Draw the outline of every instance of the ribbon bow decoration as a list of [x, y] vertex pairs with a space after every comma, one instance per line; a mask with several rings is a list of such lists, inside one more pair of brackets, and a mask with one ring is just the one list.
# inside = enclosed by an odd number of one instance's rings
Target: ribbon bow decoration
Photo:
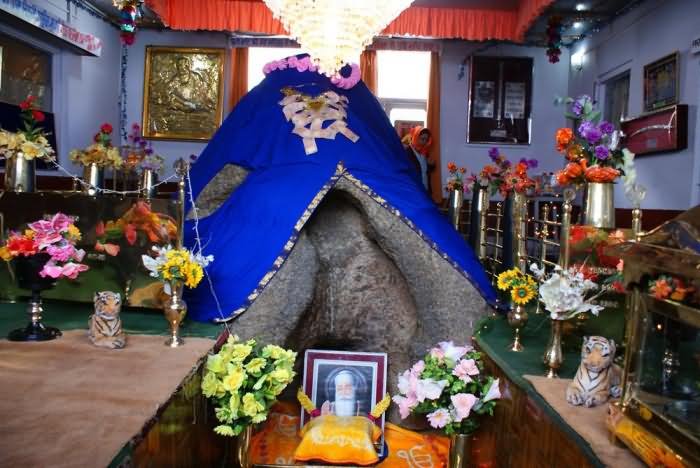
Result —
[[[283, 112], [287, 121], [291, 121], [294, 125], [292, 133], [299, 135], [302, 139], [306, 156], [318, 152], [315, 138], [333, 139], [339, 132], [354, 143], [359, 140], [359, 136], [347, 127], [345, 120], [347, 116], [346, 108], [348, 104], [348, 98], [333, 91], [327, 91], [315, 97], [308, 96], [286, 87], [283, 91], [285, 98], [278, 103], [283, 107]], [[332, 121], [327, 127], [323, 126], [326, 121]]]

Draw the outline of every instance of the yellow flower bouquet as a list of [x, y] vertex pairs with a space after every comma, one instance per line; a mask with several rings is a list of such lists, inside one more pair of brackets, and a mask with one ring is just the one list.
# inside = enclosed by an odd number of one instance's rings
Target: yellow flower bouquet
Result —
[[518, 267], [502, 272], [497, 279], [497, 288], [502, 291], [509, 291], [512, 301], [517, 305], [524, 305], [530, 302], [537, 295], [537, 284], [534, 278], [527, 274], [523, 273]]
[[193, 253], [186, 249], [174, 249], [170, 246], [164, 247], [159, 247], [155, 246], [151, 248], [156, 254], [155, 258], [148, 255], [142, 255], [142, 260], [144, 265], [150, 272], [150, 276], [157, 278], [167, 283], [174, 282], [180, 282], [190, 288], [195, 288], [203, 278], [204, 270], [208, 265], [214, 259], [212, 255], [206, 256]]
[[297, 353], [274, 345], [261, 346], [253, 339], [243, 342], [236, 336], [229, 335], [227, 341], [216, 354], [209, 355], [201, 387], [203, 394], [216, 402], [215, 414], [220, 424], [214, 428], [215, 433], [226, 436], [237, 436], [248, 426], [266, 421], [271, 406], [276, 402], [278, 396], [292, 381], [295, 375], [293, 368]]
[[113, 130], [111, 125], [107, 124], [103, 124], [100, 128], [100, 132], [94, 136], [94, 143], [83, 150], [73, 150], [69, 153], [69, 157], [72, 162], [87, 166], [94, 164], [101, 167], [110, 167], [119, 168], [123, 162], [118, 149], [111, 144], [111, 134]]

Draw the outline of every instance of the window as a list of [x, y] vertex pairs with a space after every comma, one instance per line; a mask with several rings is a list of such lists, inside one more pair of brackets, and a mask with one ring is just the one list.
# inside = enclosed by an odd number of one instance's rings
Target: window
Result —
[[38, 49], [7, 35], [0, 34], [0, 101], [16, 105], [25, 99], [29, 94], [37, 97], [37, 105], [43, 110], [52, 112], [52, 97], [51, 54]]
[[378, 79], [377, 94], [392, 124], [397, 128], [401, 127], [401, 122], [409, 122], [412, 124], [425, 125], [427, 116], [427, 102], [429, 91], [430, 59], [430, 52], [414, 51], [389, 51], [379, 50], [377, 54]]
[[283, 48], [261, 47], [250, 47], [248, 54], [248, 91], [258, 85], [264, 79], [263, 66], [272, 61], [277, 60], [301, 53], [301, 49], [297, 48]]
[[620, 121], [628, 116], [629, 87], [630, 83], [630, 75], [628, 71], [610, 79], [605, 82], [605, 98], [604, 119], [612, 123], [618, 129], [620, 129]]

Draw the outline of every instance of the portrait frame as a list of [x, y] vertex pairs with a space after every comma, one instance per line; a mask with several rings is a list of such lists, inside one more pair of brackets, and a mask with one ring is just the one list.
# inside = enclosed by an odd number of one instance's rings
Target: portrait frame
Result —
[[[358, 414], [366, 416], [373, 408], [386, 395], [387, 379], [387, 353], [325, 350], [308, 349], [305, 353], [303, 379], [303, 391], [311, 400], [317, 408], [321, 409], [324, 401], [335, 400], [335, 389], [331, 383], [340, 371], [349, 371], [355, 376], [354, 380], [357, 386]], [[382, 430], [382, 437], [377, 444], [379, 455], [383, 456], [385, 418], [383, 414], [378, 423]], [[300, 423], [302, 428], [312, 417], [302, 409]]]
[[[144, 138], [160, 140], [182, 140], [195, 141], [210, 140], [223, 121], [225, 48], [204, 48], [147, 46], [145, 56], [142, 119], [142, 129]], [[194, 82], [192, 86], [177, 84], [190, 82]], [[179, 63], [185, 63], [181, 71]], [[197, 91], [198, 95], [191, 92]]]
[[644, 112], [651, 112], [671, 106], [678, 103], [679, 99], [680, 77], [680, 53], [676, 51], [644, 66], [643, 80], [644, 84], [643, 89], [643, 96]]

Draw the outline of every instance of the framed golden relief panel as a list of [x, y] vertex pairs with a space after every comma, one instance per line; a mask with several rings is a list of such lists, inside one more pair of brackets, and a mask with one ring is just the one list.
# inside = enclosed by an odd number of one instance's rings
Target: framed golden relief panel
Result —
[[178, 140], [209, 140], [220, 125], [223, 117], [223, 87], [224, 49], [214, 48], [186, 48], [146, 46], [142, 125], [144, 138]]

